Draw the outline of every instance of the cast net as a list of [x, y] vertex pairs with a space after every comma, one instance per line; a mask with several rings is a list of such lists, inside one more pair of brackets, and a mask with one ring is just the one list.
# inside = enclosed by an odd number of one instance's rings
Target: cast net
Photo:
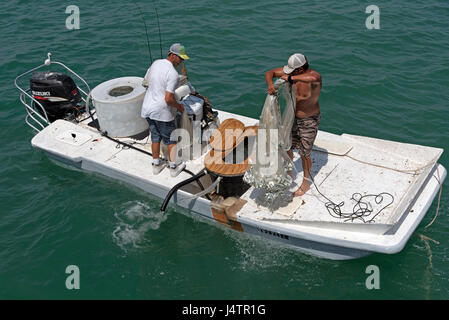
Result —
[[[264, 199], [270, 208], [276, 200], [282, 196], [292, 183], [292, 179], [288, 173], [293, 166], [287, 152], [291, 147], [291, 131], [295, 114], [295, 96], [293, 88], [289, 83], [278, 79], [274, 85], [277, 90], [275, 94], [271, 95], [267, 95], [260, 118], [256, 144], [249, 158], [251, 166], [246, 172], [243, 179], [247, 183], [256, 188], [264, 189]], [[282, 95], [285, 106], [281, 117], [280, 95]]]

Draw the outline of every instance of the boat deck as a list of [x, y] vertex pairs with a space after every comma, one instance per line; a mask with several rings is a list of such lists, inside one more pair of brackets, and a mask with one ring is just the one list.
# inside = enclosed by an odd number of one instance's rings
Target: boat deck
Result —
[[[263, 200], [263, 191], [251, 188], [241, 197], [249, 202], [240, 212], [240, 217], [274, 221], [320, 227], [359, 231], [382, 234], [396, 224], [415, 198], [432, 170], [434, 170], [442, 149], [407, 144], [343, 134], [341, 136], [320, 132], [316, 140], [316, 145], [312, 153], [312, 175], [314, 183], [306, 194], [290, 203], [283, 202], [276, 205], [274, 212], [269, 212]], [[300, 157], [295, 157], [294, 162], [296, 169], [294, 190], [300, 186], [302, 181], [302, 170]]]

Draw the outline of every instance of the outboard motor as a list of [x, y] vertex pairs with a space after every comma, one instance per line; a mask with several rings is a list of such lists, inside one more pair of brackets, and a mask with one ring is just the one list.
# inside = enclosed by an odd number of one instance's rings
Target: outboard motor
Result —
[[[67, 75], [57, 72], [53, 72], [40, 72], [34, 73], [30, 80], [30, 87], [33, 97], [41, 103], [44, 108], [50, 122], [52, 122], [58, 119], [63, 119], [74, 115], [77, 111], [76, 106], [81, 100], [81, 95], [73, 79]], [[41, 114], [43, 113], [40, 107], [36, 106], [36, 108]]]

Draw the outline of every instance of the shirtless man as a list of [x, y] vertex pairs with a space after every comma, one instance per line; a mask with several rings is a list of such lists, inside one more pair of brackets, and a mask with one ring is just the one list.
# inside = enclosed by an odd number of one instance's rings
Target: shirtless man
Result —
[[294, 196], [300, 196], [306, 193], [310, 188], [310, 174], [312, 166], [312, 161], [310, 155], [317, 133], [321, 117], [319, 103], [318, 101], [322, 86], [322, 79], [319, 73], [311, 69], [305, 56], [298, 53], [292, 55], [288, 60], [288, 64], [283, 67], [273, 69], [265, 73], [265, 79], [268, 86], [268, 94], [274, 94], [273, 78], [277, 77], [290, 82], [294, 87], [296, 98], [296, 115], [292, 129], [292, 146], [288, 153], [291, 159], [293, 159], [293, 149], [297, 149], [301, 157], [304, 177], [301, 186], [294, 192]]

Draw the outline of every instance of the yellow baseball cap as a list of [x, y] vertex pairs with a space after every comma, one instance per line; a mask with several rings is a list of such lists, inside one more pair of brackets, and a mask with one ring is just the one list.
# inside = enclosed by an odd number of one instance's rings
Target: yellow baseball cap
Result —
[[175, 54], [185, 60], [189, 59], [188, 55], [186, 53], [185, 47], [179, 43], [176, 43], [170, 46], [169, 52]]

